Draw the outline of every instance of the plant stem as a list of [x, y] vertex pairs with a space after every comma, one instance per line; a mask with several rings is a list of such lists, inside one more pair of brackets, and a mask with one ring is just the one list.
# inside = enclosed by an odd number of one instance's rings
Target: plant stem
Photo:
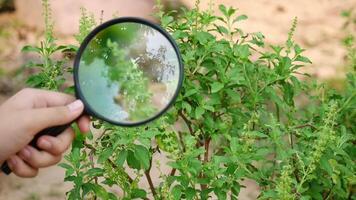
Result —
[[[205, 150], [203, 163], [205, 164], [206, 163], [209, 161], [209, 147], [211, 139], [210, 137], [206, 139], [204, 143], [204, 146]], [[207, 185], [205, 184], [201, 184], [201, 188], [202, 190], [207, 189]], [[201, 178], [204, 178], [205, 177], [204, 173], [202, 173], [201, 176]]]
[[156, 196], [156, 192], [151, 178], [150, 173], [150, 169], [145, 171], [145, 175], [149, 184], [150, 189], [154, 197]]
[[182, 110], [179, 110], [178, 113], [178, 115], [182, 117], [182, 118], [186, 124], [189, 130], [191, 135], [194, 136], [194, 132], [192, 127], [191, 124], [191, 123], [183, 113]]
[[169, 175], [172, 176], [174, 176], [176, 171], [175, 167], [174, 169], [173, 167]]
[[317, 130], [317, 127], [313, 126], [315, 125], [309, 124], [302, 124], [304, 125], [299, 125], [292, 128], [294, 129], [298, 129], [306, 127], [310, 127], [316, 130]]
[[204, 159], [204, 163], [207, 163], [209, 160], [209, 147], [211, 139], [210, 137], [206, 139], [204, 144], [205, 150]]
[[279, 123], [280, 121], [280, 109], [278, 104], [276, 103], [275, 102], [276, 110], [276, 116]]

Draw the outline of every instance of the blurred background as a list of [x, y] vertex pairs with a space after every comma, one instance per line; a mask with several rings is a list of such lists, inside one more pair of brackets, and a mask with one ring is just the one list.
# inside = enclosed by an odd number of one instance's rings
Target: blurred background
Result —
[[[246, 32], [262, 32], [266, 37], [266, 44], [281, 44], [285, 42], [294, 17], [298, 17], [298, 25], [294, 37], [297, 43], [307, 50], [304, 54], [311, 59], [313, 63], [302, 70], [309, 73], [319, 81], [327, 82], [337, 89], [341, 89], [346, 70], [345, 63], [346, 51], [341, 41], [347, 33], [343, 28], [345, 20], [340, 13], [356, 7], [356, 0], [295, 0], [291, 1], [281, 0], [256, 0], [252, 1], [240, 0], [201, 0], [201, 8], [209, 8], [209, 2], [214, 4], [214, 10], [218, 13], [218, 4], [239, 8], [240, 14], [245, 14], [250, 18], [241, 23], [241, 28]], [[25, 86], [25, 80], [30, 71], [24, 69], [23, 65], [29, 61], [39, 59], [32, 55], [21, 53], [21, 48], [26, 44], [37, 45], [43, 37], [43, 21], [41, 0], [0, 0], [0, 103]], [[58, 39], [57, 44], [77, 44], [74, 36], [78, 31], [80, 12], [80, 8], [84, 7], [98, 19], [108, 20], [115, 16], [138, 16], [153, 20], [152, 14], [154, 10], [155, 0], [149, 0], [90, 0], [52, 0], [51, 3], [55, 34]], [[12, 175], [7, 177], [0, 174], [0, 199], [32, 200], [47, 199], [52, 200], [65, 199], [65, 192], [72, 187], [63, 181], [64, 175], [64, 170], [58, 166], [47, 169], [41, 170], [38, 177], [34, 179], [21, 179]], [[177, 9], [182, 6], [190, 8], [196, 3], [192, 0], [163, 0], [166, 10]], [[258, 194], [258, 187], [253, 183], [246, 183], [247, 187], [243, 191], [239, 199], [255, 199]]]

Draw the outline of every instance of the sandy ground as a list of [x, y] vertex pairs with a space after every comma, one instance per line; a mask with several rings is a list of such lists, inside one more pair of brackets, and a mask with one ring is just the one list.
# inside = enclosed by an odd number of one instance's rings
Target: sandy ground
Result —
[[[248, 32], [252, 32], [261, 31], [266, 37], [267, 43], [274, 44], [280, 44], [285, 41], [293, 18], [297, 16], [299, 20], [298, 26], [295, 36], [296, 41], [303, 47], [307, 49], [306, 54], [314, 63], [306, 69], [320, 79], [335, 79], [344, 77], [343, 59], [345, 53], [340, 43], [340, 41], [343, 36], [341, 29], [343, 21], [340, 15], [341, 11], [352, 6], [356, 7], [356, 0], [295, 0], [291, 1], [281, 0], [256, 0], [252, 1], [238, 0], [219, 0], [214, 1], [216, 6], [222, 3], [226, 5], [232, 5], [239, 8], [239, 13], [249, 15], [248, 21], [241, 23], [242, 29]], [[65, 192], [71, 189], [71, 184], [63, 182], [64, 174], [64, 170], [57, 166], [46, 169], [42, 169], [37, 177], [33, 179], [22, 179], [18, 178], [13, 175], [8, 176], [0, 175], [0, 200], [6, 199], [23, 200], [36, 200], [43, 199], [56, 200], [65, 199]], [[21, 25], [21, 21], [14, 20], [14, 14], [0, 14], [0, 70], [11, 73], [21, 65], [29, 58], [19, 52], [23, 44], [35, 43], [40, 36], [35, 30], [25, 28]], [[0, 78], [0, 87], [2, 95], [0, 95], [0, 104], [10, 95], [21, 88], [22, 81], [21, 79], [16, 83], [8, 85], [8, 81], [4, 75]], [[258, 194], [258, 187], [251, 181], [246, 182], [247, 189], [242, 192], [240, 199], [244, 200], [255, 199]], [[8, 35], [1, 34], [1, 27], [10, 26], [16, 31], [16, 34]], [[186, 5], [191, 6], [195, 5], [191, 0], [182, 0]], [[158, 170], [154, 169], [152, 173], [154, 177], [158, 177]], [[202, 0], [203, 7], [207, 7], [207, 1]], [[167, 167], [163, 167], [161, 171], [167, 171]], [[145, 179], [141, 184], [146, 187]], [[156, 159], [164, 159], [158, 155]], [[7, 91], [5, 87], [9, 87]]]

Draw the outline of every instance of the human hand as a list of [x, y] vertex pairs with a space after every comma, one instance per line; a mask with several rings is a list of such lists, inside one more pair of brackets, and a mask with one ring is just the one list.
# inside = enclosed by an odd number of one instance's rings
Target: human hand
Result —
[[[36, 145], [42, 150], [40, 150], [28, 145], [37, 133], [49, 127], [67, 124], [78, 118], [82, 114], [84, 107], [82, 102], [69, 95], [60, 93], [36, 89], [24, 89], [13, 96], [0, 106], [0, 164], [7, 160], [9, 167], [17, 176], [24, 177], [33, 177], [37, 175], [38, 169], [57, 164], [61, 159], [62, 155], [69, 147], [74, 137], [74, 131], [70, 127], [56, 137], [44, 135], [39, 138]], [[79, 127], [82, 132], [88, 132], [90, 122], [88, 116], [82, 116], [77, 121]]]

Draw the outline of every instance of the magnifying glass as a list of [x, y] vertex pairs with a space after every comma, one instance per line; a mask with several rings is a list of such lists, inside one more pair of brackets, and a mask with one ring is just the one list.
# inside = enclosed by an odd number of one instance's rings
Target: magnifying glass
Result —
[[[147, 123], [157, 118], [167, 111], [177, 97], [183, 81], [183, 66], [181, 57], [176, 43], [164, 29], [157, 25], [144, 19], [129, 17], [114, 19], [102, 24], [94, 29], [85, 39], [78, 50], [74, 63], [74, 78], [76, 95], [84, 104], [86, 114], [108, 122], [115, 125], [130, 127], [137, 126]], [[38, 149], [37, 144], [37, 139], [43, 135], [49, 135], [56, 136], [65, 130], [71, 124], [66, 124], [61, 126], [48, 128], [37, 134], [30, 144]], [[5, 174], [12, 173], [6, 162], [0, 167]]]

